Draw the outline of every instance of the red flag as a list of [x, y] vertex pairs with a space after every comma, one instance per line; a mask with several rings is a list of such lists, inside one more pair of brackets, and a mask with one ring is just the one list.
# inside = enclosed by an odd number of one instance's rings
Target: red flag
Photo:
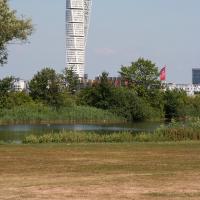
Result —
[[165, 81], [166, 79], [166, 66], [162, 68], [160, 72], [160, 79], [161, 81]]

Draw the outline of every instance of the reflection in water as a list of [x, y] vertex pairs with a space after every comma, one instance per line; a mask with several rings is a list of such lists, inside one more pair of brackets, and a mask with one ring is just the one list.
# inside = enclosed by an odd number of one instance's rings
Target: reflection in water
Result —
[[101, 133], [103, 132], [106, 133], [125, 131], [138, 132], [146, 131], [150, 132], [154, 130], [159, 127], [162, 123], [154, 122], [141, 122], [143, 123], [124, 124], [102, 125], [98, 125], [92, 124], [94, 125], [82, 124], [77, 124], [49, 125], [51, 124], [43, 125], [4, 125], [0, 126], [0, 141], [11, 142], [21, 142], [25, 135], [35, 134], [36, 135], [42, 135], [46, 133], [53, 132], [58, 132], [63, 130], [70, 131], [93, 131]]

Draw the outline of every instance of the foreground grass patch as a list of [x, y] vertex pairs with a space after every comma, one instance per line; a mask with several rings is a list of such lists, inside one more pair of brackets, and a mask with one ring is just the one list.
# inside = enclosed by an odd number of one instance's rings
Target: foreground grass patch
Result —
[[167, 200], [172, 199], [185, 200], [199, 200], [199, 188], [200, 182], [199, 178], [200, 154], [200, 143], [186, 142], [181, 144], [173, 143], [143, 143], [121, 144], [73, 144], [69, 145], [61, 144], [29, 145], [0, 145], [0, 158], [1, 162], [0, 169], [0, 199], [18, 199], [23, 200], [32, 199], [36, 200], [45, 199], [63, 200], [68, 199], [100, 200], [103, 199], [120, 200], [124, 199], [149, 200]]

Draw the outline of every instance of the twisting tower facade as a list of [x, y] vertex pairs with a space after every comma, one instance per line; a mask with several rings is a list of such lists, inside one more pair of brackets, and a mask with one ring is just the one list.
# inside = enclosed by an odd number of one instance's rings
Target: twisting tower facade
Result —
[[85, 59], [85, 52], [87, 37], [89, 26], [89, 22], [91, 7], [91, 1], [93, 0], [66, 0], [66, 62], [67, 68], [72, 68], [75, 73], [80, 77], [78, 78], [82, 78], [84, 77]]

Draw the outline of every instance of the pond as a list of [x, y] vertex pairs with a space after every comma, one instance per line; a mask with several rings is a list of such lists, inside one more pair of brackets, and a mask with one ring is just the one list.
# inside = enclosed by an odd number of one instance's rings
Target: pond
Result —
[[23, 125], [0, 125], [0, 141], [5, 142], [11, 142], [20, 143], [23, 139], [26, 136], [32, 134], [38, 135], [42, 135], [46, 133], [54, 132], [58, 132], [63, 130], [70, 131], [93, 131], [101, 133], [108, 133], [124, 131], [139, 132], [145, 131], [150, 132], [154, 131], [155, 129], [159, 127], [162, 123], [158, 122], [137, 122], [139, 123], [127, 124], [114, 124], [110, 125], [103, 124], [105, 125], [95, 124], [53, 124], [39, 125], [41, 124], [35, 125], [31, 125], [27, 124]]

